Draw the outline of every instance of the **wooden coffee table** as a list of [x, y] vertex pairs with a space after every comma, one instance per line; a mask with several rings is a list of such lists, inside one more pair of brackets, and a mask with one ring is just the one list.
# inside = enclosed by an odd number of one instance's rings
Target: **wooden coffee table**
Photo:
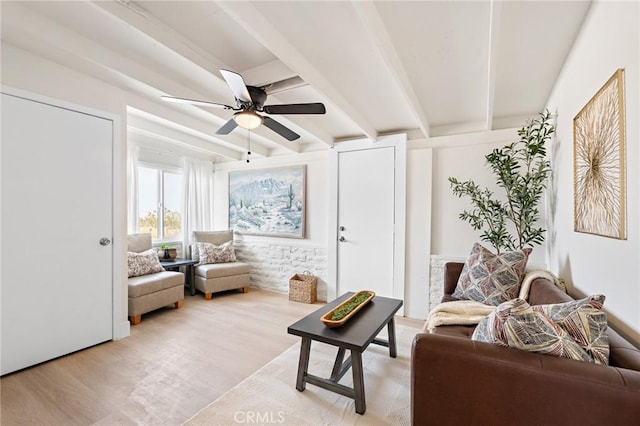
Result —
[[[301, 392], [305, 390], [306, 382], [351, 398], [355, 399], [355, 413], [364, 414], [366, 410], [365, 393], [362, 360], [362, 353], [372, 343], [388, 347], [390, 357], [395, 358], [397, 353], [396, 348], [394, 315], [404, 303], [400, 300], [376, 296], [363, 308], [342, 326], [335, 328], [330, 328], [321, 323], [321, 317], [354, 294], [349, 292], [288, 327], [288, 333], [302, 337], [296, 385], [296, 389]], [[308, 373], [311, 344], [313, 340], [336, 346], [338, 350], [330, 378], [326, 379]], [[352, 370], [354, 387], [351, 388], [338, 383], [350, 367]], [[388, 330], [388, 340], [375, 338], [386, 325]], [[350, 350], [350, 356], [344, 361], [346, 350]]]

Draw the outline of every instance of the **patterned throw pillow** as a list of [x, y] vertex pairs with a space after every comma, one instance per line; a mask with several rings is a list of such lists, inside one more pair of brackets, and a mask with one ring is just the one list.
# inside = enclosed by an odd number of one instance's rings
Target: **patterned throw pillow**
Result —
[[558, 325], [573, 338], [575, 342], [587, 352], [596, 364], [608, 365], [609, 361], [608, 323], [606, 313], [602, 311], [605, 295], [596, 295], [565, 303], [542, 305], [533, 305], [532, 309], [543, 313]]
[[494, 306], [517, 297], [531, 249], [527, 249], [504, 253], [496, 255], [478, 243], [475, 243], [470, 254], [465, 263], [454, 292], [452, 296], [458, 299], [473, 300]]
[[593, 362], [593, 357], [575, 342], [570, 335], [544, 313], [534, 309], [525, 301], [521, 299], [514, 299], [501, 304], [486, 318], [479, 324], [472, 336], [472, 340], [485, 342], [532, 352], [540, 353], [589, 362]]
[[197, 265], [219, 263], [235, 262], [237, 260], [235, 254], [232, 241], [229, 241], [220, 245], [216, 245], [209, 243], [195, 243], [198, 249], [200, 262]]
[[128, 252], [128, 277], [140, 276], [164, 271], [164, 269], [161, 265], [158, 258], [157, 251], [153, 249], [150, 249], [140, 253], [132, 252]]

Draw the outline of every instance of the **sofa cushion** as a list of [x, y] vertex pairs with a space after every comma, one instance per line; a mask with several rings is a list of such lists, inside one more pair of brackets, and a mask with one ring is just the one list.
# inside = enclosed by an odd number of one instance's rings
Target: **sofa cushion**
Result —
[[208, 279], [217, 278], [250, 273], [250, 267], [248, 264], [240, 262], [232, 262], [228, 263], [208, 264], [196, 266], [194, 271], [196, 275]]
[[514, 299], [501, 304], [486, 318], [477, 326], [472, 336], [472, 340], [480, 341], [523, 350], [590, 362], [594, 361], [592, 356], [573, 340], [571, 336], [543, 312], [536, 310], [525, 301], [521, 299]]
[[128, 252], [128, 277], [135, 277], [164, 271], [164, 269], [161, 265], [158, 258], [157, 251], [150, 249], [139, 253], [133, 252]]
[[606, 314], [602, 311], [605, 295], [596, 295], [565, 303], [538, 305], [533, 305], [532, 309], [543, 313], [572, 337], [576, 343], [589, 353], [595, 364], [609, 365], [609, 348], [607, 318]]
[[128, 278], [128, 298], [135, 298], [173, 287], [184, 285], [184, 274], [179, 272], [168, 271]]
[[503, 302], [516, 298], [523, 278], [528, 258], [531, 250], [527, 249], [502, 253], [498, 255], [493, 253], [478, 243], [475, 243], [459, 277], [453, 297], [462, 300], [473, 300], [487, 304], [496, 306]]
[[211, 263], [227, 263], [236, 261], [236, 253], [233, 248], [233, 241], [227, 241], [226, 243], [218, 245], [207, 243], [196, 243], [196, 247], [198, 248], [198, 258], [200, 259], [198, 265], [205, 265]]

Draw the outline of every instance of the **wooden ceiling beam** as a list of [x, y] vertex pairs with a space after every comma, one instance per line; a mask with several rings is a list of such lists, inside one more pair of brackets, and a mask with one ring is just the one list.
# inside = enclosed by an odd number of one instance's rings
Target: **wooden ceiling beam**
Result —
[[231, 160], [241, 160], [243, 157], [243, 153], [236, 150], [214, 145], [210, 140], [190, 134], [188, 134], [172, 126], [156, 121], [150, 120], [130, 110], [127, 120], [127, 130], [146, 135], [185, 148], [192, 149], [196, 151], [218, 156]]
[[[128, 106], [128, 111], [135, 114], [150, 117], [154, 117], [156, 121], [175, 124], [175, 128], [186, 134], [192, 135], [201, 139], [208, 140], [213, 144], [239, 152], [243, 152], [247, 150], [248, 144], [247, 138], [239, 135], [228, 135], [223, 138], [215, 135], [218, 126], [196, 118], [177, 110], [168, 105], [159, 104], [144, 97], [133, 95], [129, 95], [126, 100]], [[262, 145], [256, 144], [252, 144], [252, 151], [259, 155], [266, 157], [270, 156], [270, 149]]]
[[372, 45], [376, 47], [381, 56], [386, 67], [389, 72], [393, 77], [398, 87], [401, 88], [401, 95], [409, 109], [412, 113], [420, 129], [425, 137], [429, 137], [429, 122], [416, 93], [405, 70], [404, 66], [398, 55], [381, 16], [374, 2], [367, 2], [356, 0], [352, 0], [352, 4], [359, 18]]
[[232, 19], [267, 49], [277, 57], [288, 67], [319, 92], [335, 107], [341, 110], [362, 132], [367, 137], [376, 140], [378, 133], [373, 125], [360, 114], [359, 109], [346, 99], [343, 95], [306, 57], [304, 53], [300, 51], [279, 31], [272, 24], [254, 5], [249, 2], [244, 1], [228, 2], [224, 1], [216, 4]]

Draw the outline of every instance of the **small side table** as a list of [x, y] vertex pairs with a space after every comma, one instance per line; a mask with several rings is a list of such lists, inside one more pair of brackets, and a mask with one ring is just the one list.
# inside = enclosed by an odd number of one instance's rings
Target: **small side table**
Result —
[[193, 297], [196, 293], [195, 284], [194, 267], [199, 261], [188, 259], [176, 259], [172, 261], [165, 261], [160, 258], [160, 263], [164, 269], [169, 270], [179, 270], [180, 267], [185, 266], [185, 283], [190, 289], [191, 294]]

